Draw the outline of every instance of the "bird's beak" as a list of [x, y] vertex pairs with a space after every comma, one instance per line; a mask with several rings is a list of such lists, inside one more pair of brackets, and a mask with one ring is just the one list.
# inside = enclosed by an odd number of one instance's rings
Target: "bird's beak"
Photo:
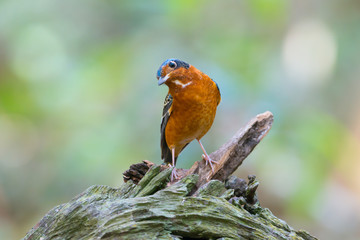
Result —
[[169, 76], [168, 73], [167, 75], [163, 77], [159, 77], [158, 84], [159, 86], [166, 82], [168, 80]]

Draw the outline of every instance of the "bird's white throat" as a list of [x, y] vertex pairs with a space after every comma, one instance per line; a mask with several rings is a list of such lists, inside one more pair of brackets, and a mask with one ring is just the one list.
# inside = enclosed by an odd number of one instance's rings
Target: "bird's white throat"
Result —
[[173, 82], [177, 85], [182, 86], [180, 87], [184, 88], [192, 83], [191, 81], [185, 84], [178, 80], [174, 80]]

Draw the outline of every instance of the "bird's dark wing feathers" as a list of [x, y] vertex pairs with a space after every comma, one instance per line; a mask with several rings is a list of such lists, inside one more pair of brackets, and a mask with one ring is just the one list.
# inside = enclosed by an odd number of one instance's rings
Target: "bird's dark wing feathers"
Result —
[[170, 109], [173, 101], [173, 97], [169, 94], [168, 94], [165, 99], [164, 103], [162, 119], [161, 124], [161, 129], [160, 127], [161, 133], [161, 157], [165, 163], [172, 163], [172, 155], [171, 151], [168, 146], [166, 141], [165, 134], [165, 129], [168, 121], [170, 117]]
[[216, 103], [219, 104], [220, 103], [221, 97], [221, 93], [218, 85], [217, 82], [212, 79], [211, 79], [216, 85], [218, 91], [220, 96], [220, 100]]

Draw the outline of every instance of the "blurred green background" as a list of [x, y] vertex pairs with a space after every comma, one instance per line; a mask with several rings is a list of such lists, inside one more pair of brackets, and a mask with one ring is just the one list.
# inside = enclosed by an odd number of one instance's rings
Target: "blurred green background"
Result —
[[[160, 164], [160, 119], [167, 86], [157, 87], [156, 71], [165, 59], [175, 57], [194, 65], [214, 79], [220, 86], [222, 98], [214, 125], [202, 141], [209, 152], [216, 150], [253, 116], [267, 110], [272, 111], [275, 117], [273, 129], [235, 174], [246, 179], [248, 174], [255, 174], [260, 182], [258, 195], [261, 203], [296, 229], [305, 229], [321, 239], [360, 239], [360, 231], [360, 2], [353, 0], [300, 0], [202, 1], [180, 0], [176, 1], [34, 0], [0, 0], [0, 239], [20, 239], [51, 208], [67, 201], [93, 184], [104, 184], [116, 187], [122, 185], [122, 174], [130, 165], [146, 159]], [[202, 155], [201, 148], [194, 142], [179, 157], [178, 167], [188, 168]]]

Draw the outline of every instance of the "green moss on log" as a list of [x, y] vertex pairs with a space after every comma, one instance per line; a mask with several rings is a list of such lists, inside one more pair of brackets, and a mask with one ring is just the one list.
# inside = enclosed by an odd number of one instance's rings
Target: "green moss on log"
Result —
[[51, 239], [132, 239], [136, 240], [149, 239], [254, 239], [304, 239], [309, 240], [316, 239], [304, 231], [296, 231], [281, 220], [277, 218], [267, 209], [259, 207], [257, 213], [253, 214], [246, 210], [241, 205], [231, 204], [226, 200], [233, 196], [234, 191], [225, 189], [224, 183], [217, 181], [212, 181], [198, 190], [194, 196], [188, 196], [195, 186], [198, 180], [198, 175], [190, 175], [169, 187], [165, 187], [168, 181], [171, 170], [160, 171], [160, 167], [154, 166], [136, 186], [130, 181], [122, 185], [119, 189], [111, 188], [107, 186], [93, 186], [67, 203], [54, 208], [32, 229], [28, 233], [24, 239], [40, 240]]

